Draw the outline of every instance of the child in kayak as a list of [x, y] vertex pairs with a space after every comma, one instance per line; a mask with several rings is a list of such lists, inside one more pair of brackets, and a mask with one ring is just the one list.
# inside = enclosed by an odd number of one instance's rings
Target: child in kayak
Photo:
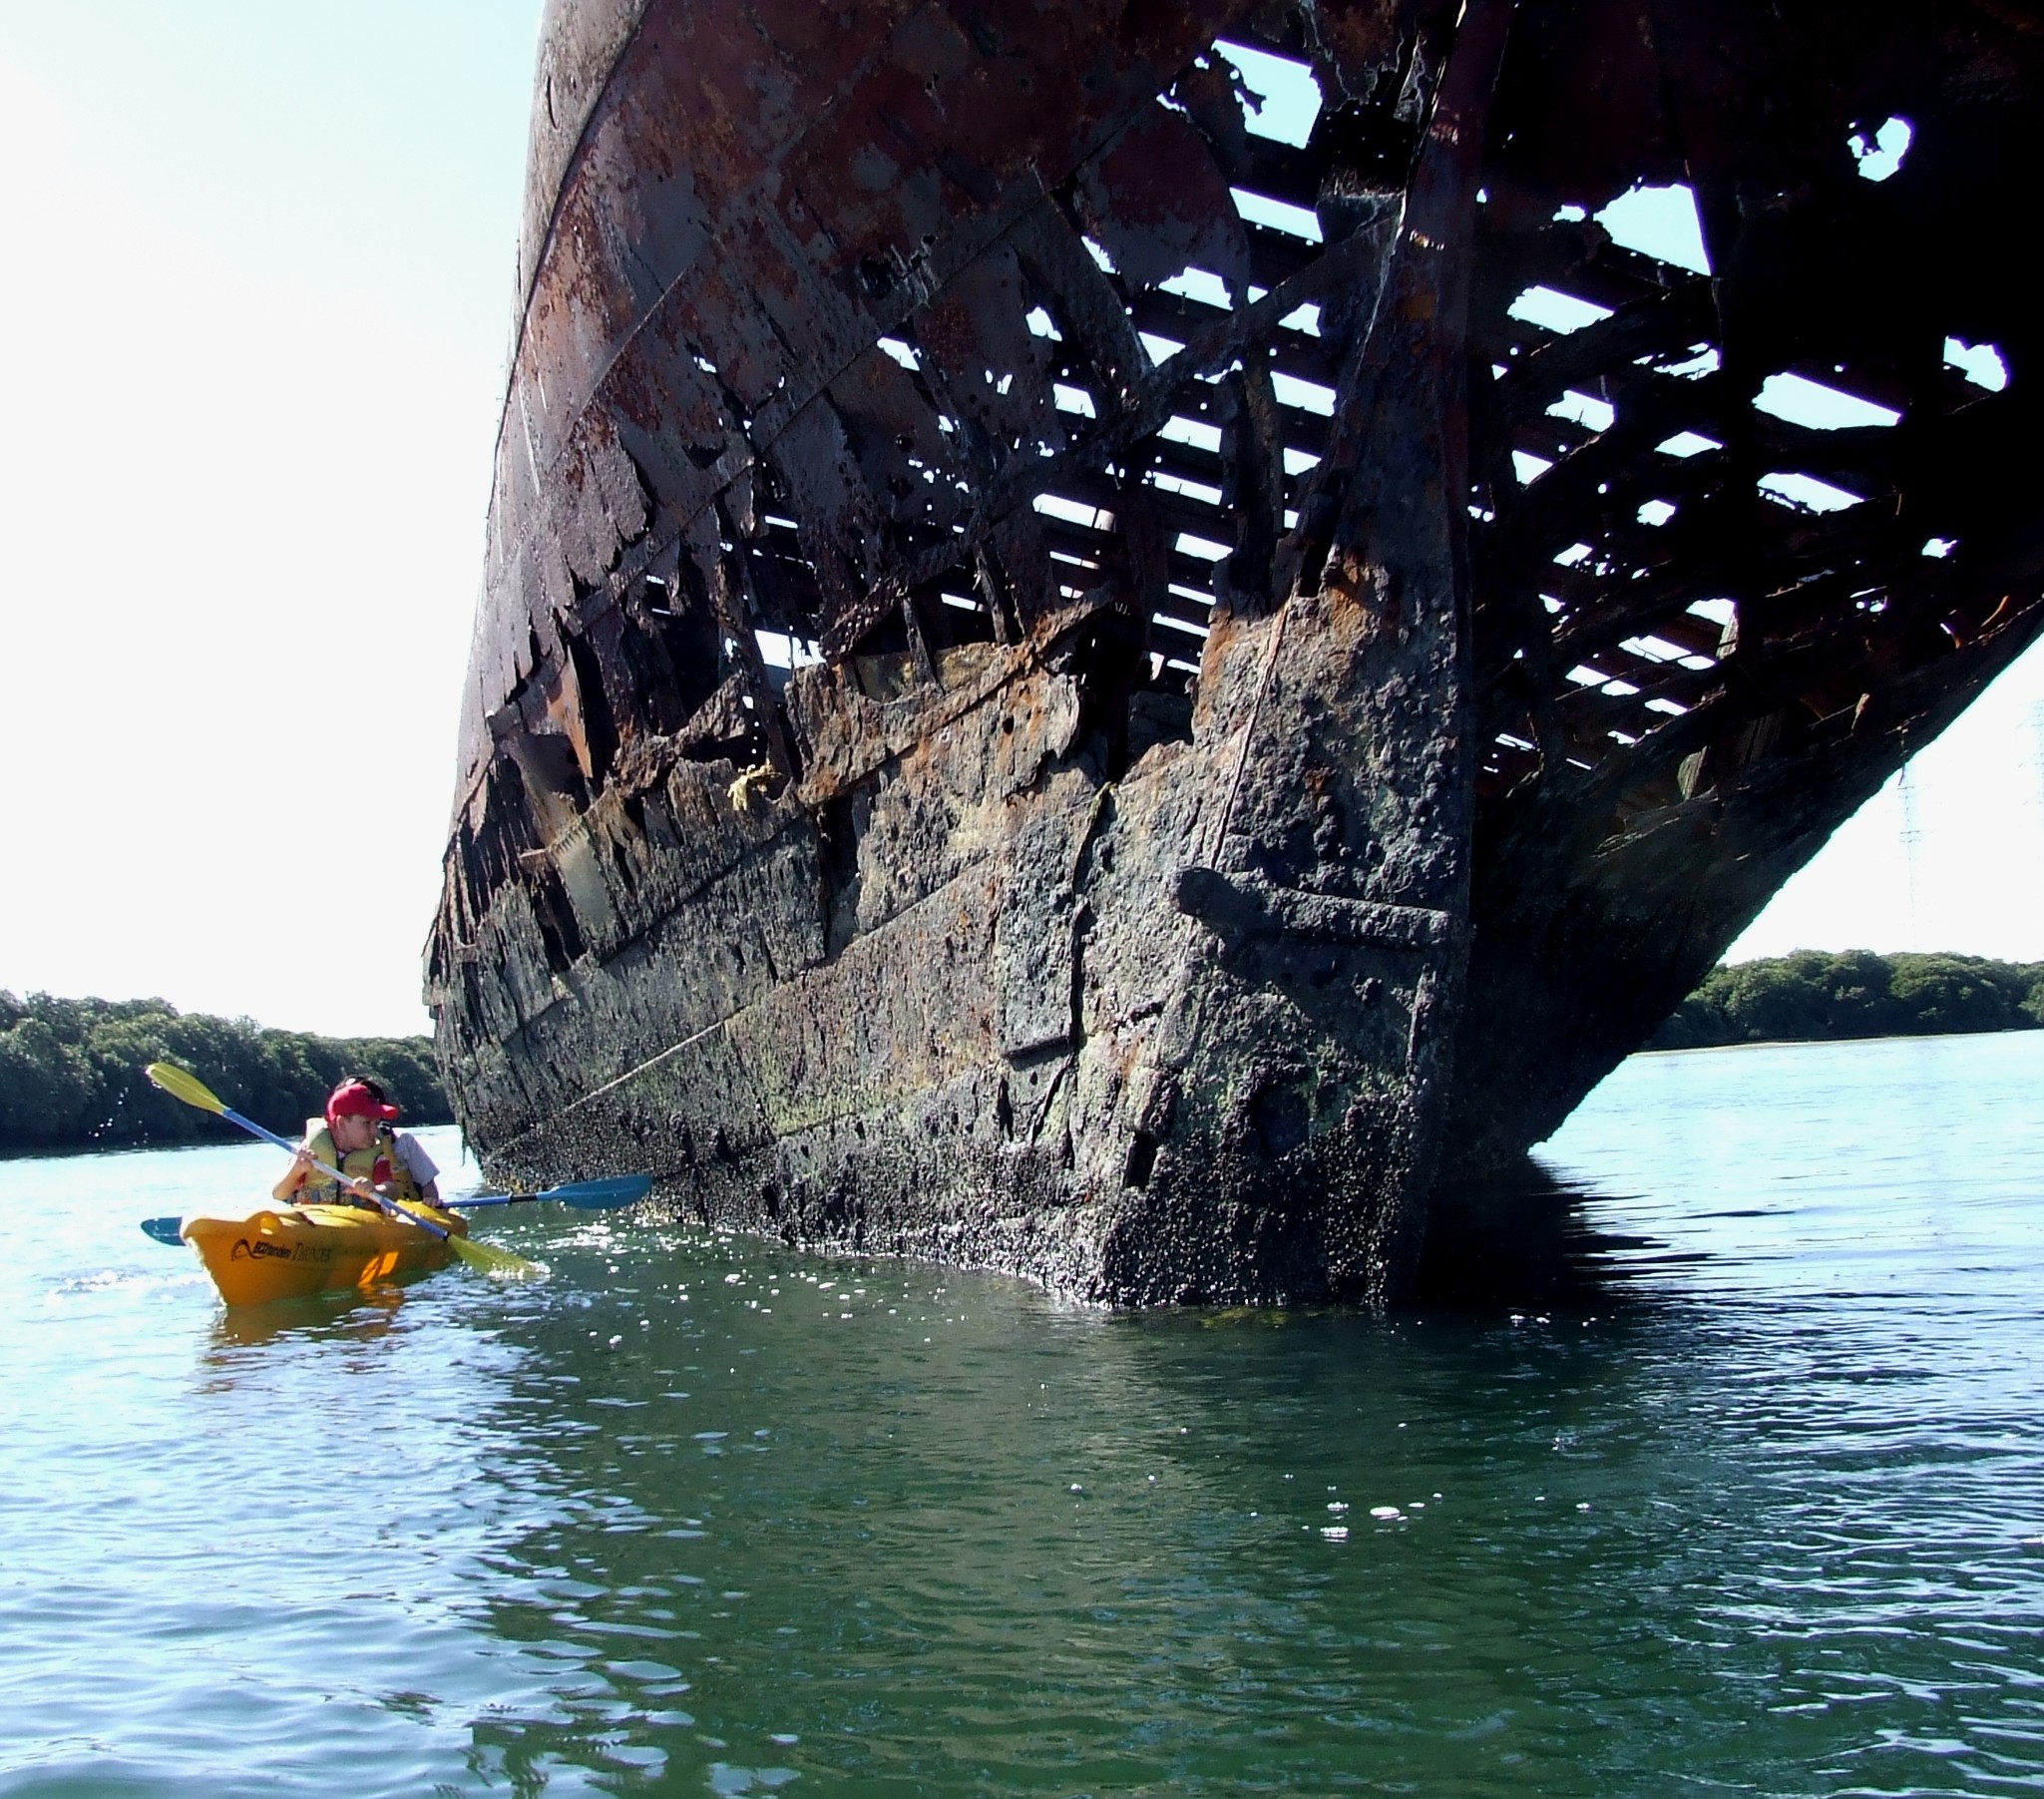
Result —
[[[280, 1203], [373, 1203], [368, 1189], [372, 1186], [389, 1200], [438, 1202], [437, 1165], [410, 1132], [392, 1132], [390, 1125], [400, 1113], [377, 1082], [351, 1076], [334, 1089], [327, 1102], [323, 1120], [307, 1120], [305, 1137], [286, 1172], [273, 1189], [273, 1198]], [[321, 1160], [352, 1177], [352, 1190], [345, 1191], [314, 1165]]]

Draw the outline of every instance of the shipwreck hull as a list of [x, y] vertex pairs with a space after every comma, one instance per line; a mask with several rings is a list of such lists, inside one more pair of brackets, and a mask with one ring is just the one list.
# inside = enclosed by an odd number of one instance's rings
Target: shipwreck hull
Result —
[[[1374, 3], [796, 6], [650, 3], [553, 6], [543, 33], [521, 290], [443, 898], [426, 965], [449, 1092], [492, 1174], [524, 1183], [649, 1165], [670, 1204], [743, 1229], [1014, 1270], [1100, 1299], [1396, 1297], [1415, 1265], [1436, 1183], [1481, 1175], [1537, 1140], [1673, 1008], [1790, 871], [2037, 633], [2044, 551], [2029, 485], [2033, 322], [1993, 236], [2031, 183], [2039, 30], [2013, 8]], [[1640, 183], [1694, 194], [1695, 249], [1627, 250], [1595, 215]], [[1914, 128], [1896, 171], [1872, 147], [1890, 118]], [[1780, 416], [1813, 383], [1832, 416]]]

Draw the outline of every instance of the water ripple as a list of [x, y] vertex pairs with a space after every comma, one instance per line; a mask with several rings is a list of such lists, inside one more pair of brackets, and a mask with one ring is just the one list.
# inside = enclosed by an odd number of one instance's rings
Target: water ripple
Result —
[[1, 1275], [0, 1795], [480, 1792], [1273, 1793], [1395, 1789], [1469, 1794], [2037, 1792], [2044, 1772], [2044, 1387], [2036, 1300], [2043, 1271], [2044, 1032], [2030, 1038], [1636, 1059], [1548, 1148], [1582, 1270], [1539, 1295], [1379, 1322], [1332, 1312], [1097, 1315], [1003, 1281], [533, 1209], [488, 1228], [555, 1269], [546, 1283], [508, 1288], [453, 1270], [397, 1294], [226, 1318], [191, 1264], [132, 1225], [268, 1179], [261, 1151], [230, 1149], [0, 1164], [24, 1241]]

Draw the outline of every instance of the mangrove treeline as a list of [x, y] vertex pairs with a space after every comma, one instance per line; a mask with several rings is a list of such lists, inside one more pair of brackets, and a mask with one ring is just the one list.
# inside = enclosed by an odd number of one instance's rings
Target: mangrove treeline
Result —
[[[294, 1135], [344, 1074], [367, 1074], [389, 1090], [409, 1124], [444, 1123], [451, 1117], [426, 1038], [338, 1039], [261, 1028], [252, 1022], [180, 1012], [162, 1001], [70, 1000], [0, 991], [0, 1151], [168, 1144], [235, 1138], [233, 1127], [158, 1093], [143, 1073], [150, 1061], [169, 1060], [191, 1068], [232, 1107], [283, 1134]], [[1706, 1048], [1761, 1041], [1826, 1041], [1882, 1036], [1989, 1032], [2044, 1027], [2044, 964], [2014, 964], [1958, 955], [1806, 952], [1714, 970], [1654, 1036], [1651, 1049]]]
[[0, 1151], [176, 1144], [243, 1137], [232, 1125], [161, 1094], [143, 1073], [154, 1060], [175, 1062], [192, 1070], [227, 1104], [275, 1131], [294, 1137], [344, 1075], [364, 1074], [381, 1083], [402, 1109], [405, 1125], [447, 1122], [451, 1115], [426, 1038], [339, 1039], [261, 1028], [252, 1022], [180, 1012], [162, 1001], [65, 1000], [39, 994], [22, 999], [0, 990]]
[[2034, 1028], [2044, 1025], [2044, 964], [2019, 964], [1948, 954], [1802, 951], [1786, 957], [1717, 968], [1659, 1029], [1648, 1047], [1659, 1049], [1704, 1048], [1763, 1041], [1828, 1041], [1884, 1036], [1960, 1034]]

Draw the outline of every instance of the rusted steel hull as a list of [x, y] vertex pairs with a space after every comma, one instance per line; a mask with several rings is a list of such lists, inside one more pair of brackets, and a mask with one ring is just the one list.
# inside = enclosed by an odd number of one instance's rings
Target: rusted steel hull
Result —
[[[1435, 1185], [1484, 1172], [1539, 1138], [1675, 1005], [1790, 871], [2038, 632], [2044, 543], [2029, 499], [2032, 313], [1990, 241], [1925, 253], [1947, 220], [1985, 230], [2029, 192], [2040, 36], [2025, 11], [1823, 5], [1369, 3], [783, 5], [616, 3], [554, 6], [544, 29], [521, 293], [446, 878], [426, 975], [449, 1092], [493, 1175], [525, 1184], [650, 1165], [670, 1203], [742, 1229], [1014, 1270], [1100, 1300], [1396, 1298], [1415, 1265]], [[1627, 248], [1610, 201], [1640, 184], [1694, 194], [1694, 246]], [[1892, 116], [1915, 134], [1889, 180], [1874, 141]]]

